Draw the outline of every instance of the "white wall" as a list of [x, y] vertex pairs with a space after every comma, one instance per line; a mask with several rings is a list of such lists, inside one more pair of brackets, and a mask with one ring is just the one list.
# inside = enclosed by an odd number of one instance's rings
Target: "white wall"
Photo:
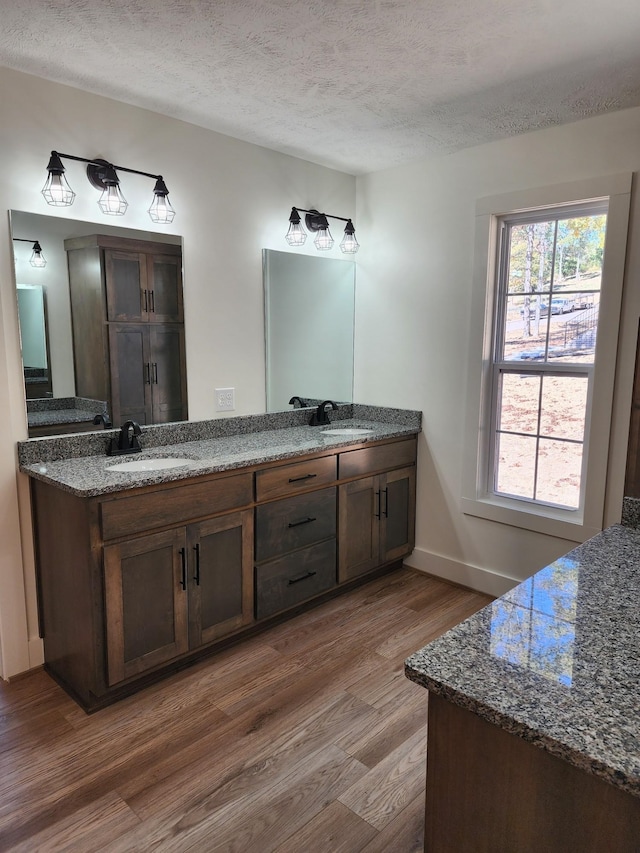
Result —
[[[417, 548], [409, 564], [490, 592], [503, 593], [513, 579], [522, 579], [573, 547], [573, 543], [462, 514], [460, 507], [466, 391], [468, 383], [478, 381], [479, 370], [468, 376], [475, 200], [521, 189], [640, 169], [640, 110], [633, 109], [466, 150], [453, 155], [372, 174], [358, 179], [358, 226], [367, 241], [358, 258], [355, 400], [423, 410], [423, 432], [419, 444]], [[640, 304], [640, 203], [634, 191], [632, 206], [609, 468], [605, 525], [620, 520], [631, 390]]]
[[[265, 411], [262, 270], [262, 248], [284, 249], [290, 207], [316, 208], [345, 216], [355, 215], [355, 178], [110, 100], [0, 68], [0, 148], [5, 166], [0, 175], [0, 196], [2, 208], [182, 235], [184, 239], [185, 312], [189, 406], [191, 419], [213, 418], [213, 388], [236, 387], [236, 414]], [[0, 424], [0, 632], [1, 674], [8, 678], [42, 661], [41, 643], [38, 638], [27, 478], [16, 473], [16, 442], [27, 437], [19, 346], [11, 243], [7, 217], [0, 233], [0, 397], [3, 413]], [[50, 208], [41, 196], [50, 149], [85, 157], [102, 157], [124, 166], [164, 175], [177, 216], [170, 228], [154, 227], [146, 212], [151, 200], [153, 184], [149, 179], [121, 174], [122, 188], [130, 206], [125, 217], [116, 221], [102, 216], [97, 206], [98, 193], [87, 183], [82, 164], [66, 161], [68, 179], [77, 196], [72, 208]], [[337, 242], [330, 254], [342, 258]]]

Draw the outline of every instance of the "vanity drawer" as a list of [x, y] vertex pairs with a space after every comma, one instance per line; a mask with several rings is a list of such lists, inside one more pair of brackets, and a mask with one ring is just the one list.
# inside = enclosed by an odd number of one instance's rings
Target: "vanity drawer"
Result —
[[268, 560], [293, 550], [336, 535], [336, 486], [325, 489], [259, 506], [256, 510], [256, 562]]
[[264, 565], [256, 567], [256, 618], [260, 620], [292, 607], [336, 586], [336, 540], [332, 539], [293, 553]]
[[329, 456], [320, 458], [263, 470], [256, 473], [256, 500], [261, 501], [273, 498], [296, 494], [325, 485], [332, 483], [337, 479], [337, 471], [336, 456]]
[[407, 440], [344, 452], [339, 454], [339, 473], [340, 479], [364, 475], [377, 472], [389, 470], [414, 464], [416, 460], [416, 441], [413, 437]]
[[106, 540], [166, 526], [174, 526], [199, 517], [203, 517], [246, 506], [252, 503], [252, 474], [247, 472], [237, 475], [183, 485], [178, 485], [143, 494], [119, 498], [101, 504], [102, 536]]

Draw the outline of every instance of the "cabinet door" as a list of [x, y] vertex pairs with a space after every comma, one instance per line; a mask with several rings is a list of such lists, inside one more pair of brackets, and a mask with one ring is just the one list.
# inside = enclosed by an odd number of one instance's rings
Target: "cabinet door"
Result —
[[151, 397], [151, 423], [165, 423], [187, 419], [186, 373], [184, 335], [184, 326], [176, 324], [150, 325], [148, 329], [150, 345], [149, 352], [149, 370]]
[[188, 580], [189, 598], [189, 639], [192, 650], [251, 622], [253, 618], [253, 586], [252, 569], [253, 515], [252, 510], [245, 510], [195, 524], [188, 527], [189, 576]]
[[132, 322], [148, 321], [149, 298], [147, 283], [147, 256], [142, 253], [104, 249], [104, 256], [107, 306], [107, 316], [109, 321]]
[[124, 323], [113, 324], [109, 325], [109, 345], [111, 376], [111, 417], [114, 424], [121, 424], [124, 420], [132, 419], [143, 425], [152, 422], [151, 360], [149, 356], [149, 329], [146, 324]]
[[339, 582], [343, 582], [373, 569], [379, 565], [380, 490], [378, 477], [366, 477], [339, 487], [339, 565], [338, 574]]
[[380, 516], [380, 564], [404, 557], [414, 548], [415, 537], [415, 468], [411, 467], [391, 472], [380, 476], [381, 511]]
[[183, 305], [181, 256], [155, 254], [147, 256], [148, 321], [154, 323], [183, 322]]
[[181, 528], [146, 536], [104, 547], [108, 681], [110, 685], [144, 672], [172, 659], [188, 650], [185, 531]]

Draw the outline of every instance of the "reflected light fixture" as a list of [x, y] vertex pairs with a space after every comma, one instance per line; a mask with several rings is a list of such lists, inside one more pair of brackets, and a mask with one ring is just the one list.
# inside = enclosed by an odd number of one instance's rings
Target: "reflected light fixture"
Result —
[[12, 238], [14, 241], [32, 243], [32, 253], [29, 261], [30, 265], [36, 268], [44, 268], [47, 262], [42, 252], [41, 246], [38, 240], [34, 240], [25, 238]]
[[175, 216], [175, 212], [168, 198], [169, 192], [162, 176], [137, 170], [115, 165], [101, 158], [86, 158], [52, 151], [47, 169], [48, 175], [42, 194], [49, 205], [57, 206], [71, 206], [76, 195], [70, 187], [65, 176], [65, 169], [61, 159], [67, 159], [87, 163], [86, 171], [89, 182], [102, 193], [97, 204], [105, 215], [124, 215], [128, 206], [121, 189], [118, 171], [145, 176], [155, 180], [154, 197], [148, 212], [153, 222], [160, 224], [170, 224]]
[[346, 223], [343, 239], [339, 245], [342, 252], [346, 254], [355, 254], [360, 248], [355, 236], [355, 229], [351, 219], [326, 214], [314, 209], [307, 210], [300, 208], [293, 207], [289, 219], [289, 229], [285, 237], [288, 244], [292, 246], [299, 246], [304, 245], [307, 235], [301, 223], [300, 213], [305, 213], [305, 224], [308, 231], [315, 233], [314, 244], [319, 251], [330, 250], [335, 243], [330, 231], [328, 218], [336, 219]]

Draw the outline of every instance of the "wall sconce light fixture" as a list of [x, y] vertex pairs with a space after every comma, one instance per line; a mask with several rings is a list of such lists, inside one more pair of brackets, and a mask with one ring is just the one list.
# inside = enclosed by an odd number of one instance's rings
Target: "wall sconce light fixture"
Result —
[[42, 253], [42, 249], [39, 241], [25, 238], [11, 238], [15, 241], [32, 243], [32, 253], [29, 261], [30, 265], [36, 268], [44, 268], [47, 262]]
[[98, 202], [101, 211], [107, 215], [125, 215], [128, 204], [121, 191], [117, 170], [155, 179], [154, 197], [148, 212], [153, 222], [160, 224], [169, 224], [174, 220], [175, 212], [168, 198], [168, 190], [162, 176], [120, 166], [116, 166], [100, 158], [85, 158], [52, 151], [47, 168], [48, 177], [42, 192], [47, 203], [54, 206], [71, 206], [76, 195], [67, 182], [62, 158], [87, 163], [86, 171], [89, 182], [102, 193]]
[[348, 254], [355, 254], [360, 248], [355, 236], [355, 229], [351, 219], [325, 214], [313, 209], [309, 210], [293, 207], [289, 220], [289, 229], [285, 238], [290, 246], [303, 246], [308, 236], [301, 223], [300, 213], [305, 213], [305, 222], [307, 230], [316, 234], [314, 244], [318, 250], [330, 250], [334, 244], [334, 240], [330, 232], [328, 218], [336, 219], [346, 223], [343, 239], [339, 245], [342, 252]]

